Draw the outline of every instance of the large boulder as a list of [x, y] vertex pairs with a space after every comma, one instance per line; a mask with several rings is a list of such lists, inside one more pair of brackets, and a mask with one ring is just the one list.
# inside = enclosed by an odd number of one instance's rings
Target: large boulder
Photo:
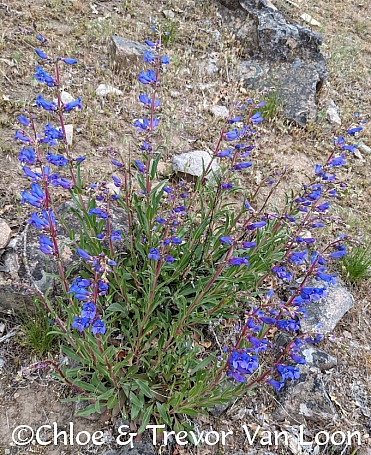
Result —
[[317, 113], [316, 97], [325, 80], [328, 76], [325, 60], [320, 51], [322, 40], [320, 35], [298, 24], [289, 22], [287, 18], [275, 8], [269, 0], [220, 0], [220, 7], [224, 21], [235, 33], [237, 39], [242, 43], [242, 53], [246, 59], [239, 67], [237, 76], [243, 86], [261, 89], [267, 86], [275, 86], [278, 93], [278, 97], [283, 106], [284, 117], [301, 126], [305, 126], [308, 121], [315, 121]]

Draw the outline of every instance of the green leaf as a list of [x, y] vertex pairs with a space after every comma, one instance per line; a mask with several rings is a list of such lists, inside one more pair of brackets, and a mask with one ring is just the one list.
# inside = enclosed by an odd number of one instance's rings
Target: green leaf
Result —
[[[96, 403], [89, 405], [85, 408], [81, 410], [80, 410], [75, 414], [78, 416], [82, 416], [80, 417], [87, 416], [93, 414], [97, 412], [96, 407]], [[100, 408], [98, 411], [99, 412]]]
[[150, 420], [152, 414], [153, 406], [152, 404], [151, 406], [147, 407], [143, 415], [142, 419], [142, 423], [138, 431], [138, 434], [140, 434], [144, 432]]
[[157, 402], [156, 401], [156, 406], [161, 417], [163, 421], [164, 422], [169, 425], [171, 426], [171, 419], [168, 411], [161, 403]]
[[152, 398], [153, 396], [152, 392], [150, 388], [147, 383], [138, 379], [135, 379], [135, 381], [144, 395], [148, 397], [148, 398]]

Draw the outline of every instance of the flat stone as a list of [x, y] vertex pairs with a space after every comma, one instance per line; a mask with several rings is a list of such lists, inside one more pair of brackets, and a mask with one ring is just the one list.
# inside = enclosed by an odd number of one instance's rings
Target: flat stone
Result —
[[319, 22], [310, 15], [306, 13], [303, 13], [300, 17], [306, 22], [310, 24], [310, 25], [317, 26], [321, 26], [320, 22]]
[[293, 22], [276, 9], [272, 8], [272, 4], [266, 0], [219, 0], [221, 4], [220, 10], [223, 18], [223, 22], [232, 29], [242, 46], [242, 56], [246, 58], [238, 67], [237, 78], [242, 87], [260, 90], [268, 86], [275, 86], [278, 94], [278, 100], [283, 107], [283, 115], [288, 119], [303, 127], [310, 121], [315, 121], [317, 116], [316, 97], [324, 81], [328, 76], [325, 60], [320, 51], [320, 46], [322, 42], [320, 35]]
[[229, 111], [227, 107], [226, 106], [214, 105], [213, 105], [210, 110], [215, 117], [228, 118], [229, 114]]
[[72, 145], [73, 137], [73, 124], [68, 124], [66, 125], [65, 126], [66, 138], [67, 144]]
[[[196, 177], [200, 177], [206, 169], [210, 163], [212, 159], [209, 153], [205, 151], [196, 150], [191, 152], [183, 153], [179, 155], [174, 155], [172, 159], [173, 170], [177, 172], [181, 172]], [[205, 179], [212, 180], [213, 178], [213, 172], [218, 173], [220, 168], [216, 158], [214, 159], [209, 172]]]
[[308, 318], [301, 320], [301, 330], [305, 332], [313, 330], [320, 333], [325, 334], [333, 331], [339, 321], [349, 309], [353, 307], [354, 303], [353, 297], [343, 285], [339, 283], [329, 286], [325, 282], [313, 280], [307, 286], [327, 287], [327, 296], [319, 301], [312, 301], [310, 304], [306, 306]]
[[309, 421], [315, 422], [332, 421], [336, 414], [335, 410], [330, 399], [327, 394], [323, 381], [321, 372], [318, 368], [307, 366], [300, 366], [300, 379], [292, 382], [286, 380], [286, 386], [278, 393], [278, 400], [280, 404], [272, 414], [273, 419], [281, 421], [286, 419], [292, 424], [305, 424]]
[[101, 84], [97, 87], [96, 91], [96, 95], [102, 97], [110, 94], [121, 95], [124, 93], [120, 90], [109, 84]]
[[[33, 311], [34, 308], [31, 295], [22, 288], [11, 286], [10, 282], [17, 282], [36, 289], [42, 294], [49, 293], [56, 296], [60, 291], [59, 282], [52, 276], [58, 273], [58, 267], [54, 258], [50, 255], [46, 255], [40, 251], [39, 240], [41, 233], [28, 224], [24, 230], [9, 243], [2, 257], [4, 266], [0, 272], [0, 313], [5, 313], [13, 311], [18, 312], [26, 310]], [[74, 231], [76, 241], [78, 241], [82, 231], [79, 219], [71, 209], [77, 208], [71, 200], [58, 207], [55, 212], [57, 220], [58, 236], [58, 242], [65, 271], [75, 265], [75, 274], [79, 271], [80, 258], [75, 251], [74, 243], [61, 223], [62, 218], [68, 229]], [[120, 230], [123, 238], [128, 238], [128, 220], [127, 215], [121, 207], [115, 207], [112, 211], [111, 226], [112, 230]], [[113, 242], [114, 248], [117, 253], [126, 251], [125, 240]], [[101, 242], [104, 248], [109, 247], [106, 239]]]
[[116, 36], [111, 36], [111, 46], [110, 50], [113, 68], [115, 72], [121, 72], [119, 71], [129, 72], [136, 75], [140, 70], [143, 70], [143, 60], [144, 52], [149, 51], [155, 58], [158, 54], [148, 46], [131, 40], [124, 37]]
[[301, 352], [305, 359], [308, 365], [313, 365], [318, 368], [321, 372], [329, 370], [337, 365], [337, 358], [330, 355], [324, 351], [317, 348], [310, 344], [307, 344], [301, 348]]
[[10, 240], [11, 236], [11, 230], [8, 224], [2, 219], [0, 219], [0, 249], [1, 249], [5, 248], [8, 244]]
[[340, 126], [341, 124], [341, 119], [339, 114], [339, 110], [333, 100], [330, 100], [328, 108], [326, 113], [330, 123], [335, 124]]
[[358, 148], [362, 151], [366, 153], [371, 154], [371, 147], [370, 147], [363, 143], [359, 143], [358, 146]]

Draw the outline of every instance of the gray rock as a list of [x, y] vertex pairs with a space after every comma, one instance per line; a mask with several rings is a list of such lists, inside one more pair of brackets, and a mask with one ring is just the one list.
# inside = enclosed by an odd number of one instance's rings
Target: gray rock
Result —
[[243, 0], [237, 1], [221, 0], [221, 11], [225, 21], [236, 33], [236, 38], [241, 42], [244, 56], [250, 58], [242, 63], [239, 67], [237, 76], [243, 86], [261, 89], [266, 86], [275, 86], [278, 92], [278, 97], [283, 106], [283, 112], [285, 117], [304, 127], [309, 120], [314, 121], [317, 115], [316, 96], [324, 81], [328, 75], [325, 60], [319, 49], [322, 42], [320, 35], [295, 23], [289, 23], [285, 17], [267, 0]]
[[318, 301], [312, 301], [311, 304], [306, 307], [307, 311], [307, 318], [301, 320], [301, 328], [303, 332], [311, 331], [313, 330], [325, 334], [333, 331], [339, 321], [349, 309], [353, 307], [354, 303], [353, 297], [343, 285], [339, 283], [329, 286], [324, 282], [313, 281], [312, 283], [308, 283], [309, 286], [313, 286], [321, 287], [326, 286], [328, 293], [326, 297]]
[[[211, 158], [210, 154], [205, 151], [201, 151], [197, 150], [199, 151], [195, 151], [179, 154], [181, 155], [174, 155], [172, 161], [173, 170], [177, 172], [181, 172], [189, 175], [197, 177], [201, 176], [211, 162]], [[209, 172], [206, 177], [209, 181], [213, 179], [213, 173], [218, 173], [220, 168], [216, 158], [214, 159]]]
[[300, 379], [293, 382], [287, 381], [285, 386], [278, 395], [278, 400], [280, 404], [273, 413], [272, 418], [280, 421], [287, 420], [292, 424], [306, 424], [307, 421], [332, 421], [336, 413], [331, 401], [328, 396], [324, 386], [321, 373], [318, 368], [306, 366], [300, 366]]
[[313, 365], [316, 367], [322, 372], [329, 370], [337, 365], [337, 358], [330, 355], [324, 351], [317, 348], [312, 345], [308, 344], [301, 348], [301, 352], [305, 359], [308, 365]]
[[155, 58], [158, 54], [145, 44], [141, 44], [124, 37], [116, 36], [111, 36], [111, 46], [110, 50], [113, 68], [115, 72], [121, 72], [119, 71], [128, 72], [134, 74], [143, 69], [143, 56], [145, 51], [149, 51]]
[[[0, 272], [0, 313], [6, 313], [14, 310], [15, 312], [24, 311], [25, 307], [29, 311], [33, 311], [32, 296], [21, 286], [16, 287], [10, 284], [15, 282], [37, 289], [43, 296], [48, 292], [57, 295], [60, 291], [53, 276], [58, 273], [58, 265], [54, 258], [41, 252], [39, 245], [40, 232], [27, 223], [23, 232], [9, 242], [8, 246], [4, 251], [2, 258], [4, 266]], [[81, 259], [75, 252], [76, 244], [72, 241], [61, 223], [62, 218], [66, 226], [75, 233], [75, 240], [78, 241], [82, 231], [79, 219], [72, 209], [76, 207], [73, 202], [69, 201], [57, 208], [56, 212], [58, 232], [58, 242], [65, 270], [70, 269], [74, 264], [77, 273]], [[123, 209], [116, 206], [112, 213], [111, 226], [112, 230], [120, 230], [123, 238], [128, 237], [128, 222], [127, 215]], [[125, 240], [114, 242], [115, 253], [126, 252]], [[102, 242], [104, 248], [108, 248], [108, 240]]]
[[333, 100], [330, 100], [329, 105], [327, 111], [327, 116], [330, 122], [330, 123], [335, 124], [340, 126], [341, 124], [341, 119], [339, 114], [339, 110]]
[[212, 76], [219, 72], [218, 60], [215, 56], [214, 58], [209, 58], [209, 59], [205, 61], [200, 63], [199, 68], [201, 74], [207, 76]]
[[9, 226], [5, 221], [5, 220], [0, 219], [0, 249], [1, 249], [5, 248], [8, 244], [11, 236], [11, 230]]
[[358, 148], [362, 151], [366, 153], [367, 153], [371, 154], [371, 148], [367, 146], [367, 145], [363, 143], [359, 143]]
[[97, 87], [96, 92], [97, 96], [101, 96], [101, 97], [105, 96], [109, 94], [122, 95], [123, 92], [110, 84], [101, 84]]
[[210, 110], [215, 117], [228, 118], [229, 114], [229, 111], [227, 107], [226, 106], [214, 105], [213, 105]]
[[156, 455], [157, 453], [155, 450], [154, 445], [149, 442], [144, 442], [138, 441], [140, 442], [134, 442], [133, 447], [131, 449], [130, 444], [126, 445], [115, 451], [115, 455]]

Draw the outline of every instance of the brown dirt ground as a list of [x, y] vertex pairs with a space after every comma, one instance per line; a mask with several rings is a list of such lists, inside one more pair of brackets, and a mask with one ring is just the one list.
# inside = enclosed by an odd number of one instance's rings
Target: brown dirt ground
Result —
[[[108, 51], [110, 36], [116, 34], [141, 42], [150, 35], [150, 17], [165, 29], [174, 28], [174, 34], [167, 50], [173, 64], [164, 74], [163, 85], [169, 91], [162, 94], [162, 116], [165, 125], [158, 135], [166, 143], [164, 154], [166, 165], [174, 152], [196, 149], [213, 149], [220, 123], [209, 114], [209, 105], [218, 102], [228, 105], [240, 95], [232, 76], [239, 57], [239, 48], [230, 32], [222, 26], [213, 3], [187, 0], [158, 1], [149, 9], [149, 2], [142, 0], [117, 0], [94, 2], [71, 0], [52, 0], [25, 2], [12, 0], [0, 5], [1, 34], [0, 39], [0, 148], [1, 164], [0, 187], [0, 215], [7, 220], [15, 235], [24, 225], [26, 210], [18, 205], [20, 192], [25, 183], [16, 158], [19, 148], [12, 140], [14, 133], [14, 120], [22, 108], [33, 110], [33, 101], [41, 88], [30, 80], [36, 60], [32, 50], [34, 25], [55, 44], [58, 54], [78, 58], [79, 66], [65, 69], [66, 90], [75, 96], [82, 96], [85, 110], [70, 115], [69, 122], [75, 125], [74, 156], [86, 154], [85, 178], [90, 181], [107, 176], [112, 172], [107, 147], [121, 152], [127, 160], [134, 155], [132, 119], [141, 116], [136, 98], [140, 87], [134, 77], [122, 77], [112, 74]], [[319, 121], [303, 130], [288, 124], [279, 115], [262, 126], [263, 139], [261, 150], [255, 155], [256, 165], [252, 180], [283, 166], [293, 169], [300, 183], [313, 167], [330, 149], [332, 137], [342, 132], [328, 123], [324, 115], [330, 98], [340, 107], [343, 125], [352, 125], [354, 111], [359, 111], [363, 117], [371, 117], [371, 4], [366, 0], [297, 0], [298, 7], [287, 0], [275, 0], [277, 7], [301, 23], [300, 15], [306, 11], [322, 24], [315, 29], [324, 37], [323, 52], [328, 61], [329, 79], [322, 90], [319, 101]], [[105, 423], [84, 421], [75, 418], [72, 404], [59, 404], [59, 398], [68, 395], [70, 391], [45, 376], [33, 376], [16, 382], [17, 371], [33, 362], [33, 357], [11, 338], [0, 345], [6, 367], [0, 371], [0, 453], [43, 453], [33, 446], [20, 450], [9, 445], [9, 429], [20, 423], [35, 426], [56, 420], [63, 425], [73, 419], [78, 427], [86, 430], [111, 429]], [[335, 335], [343, 339], [344, 350], [328, 342], [321, 347], [338, 358], [339, 366], [330, 374], [326, 385], [340, 416], [334, 427], [344, 429], [362, 428], [363, 433], [371, 433], [367, 400], [370, 393], [369, 371], [371, 360], [369, 283], [365, 282], [352, 289], [356, 304], [337, 326]], [[369, 166], [370, 157], [363, 153], [363, 161], [353, 157], [349, 158], [344, 177], [351, 177], [351, 189], [337, 208], [355, 233], [369, 234], [371, 209], [370, 205]], [[269, 420], [269, 412], [276, 402], [269, 391], [261, 391], [258, 399], [247, 397], [237, 402], [219, 419], [205, 418], [199, 422], [200, 426], [217, 429], [236, 428], [235, 435], [240, 431], [240, 422], [274, 425]], [[199, 66], [211, 53], [220, 59], [221, 68], [218, 74], [211, 76], [203, 75]], [[111, 83], [123, 92], [123, 96], [95, 97], [94, 90], [101, 83]], [[215, 449], [211, 453], [231, 453], [245, 449], [241, 433], [230, 447]], [[366, 402], [360, 405], [354, 394], [355, 385], [365, 391]], [[362, 135], [364, 143], [371, 146], [371, 128], [369, 123]], [[14, 319], [4, 318], [6, 333], [14, 324]], [[175, 18], [166, 20], [163, 10], [172, 10]], [[81, 453], [95, 453], [92, 448], [87, 447]], [[216, 29], [222, 34], [219, 40], [214, 39]], [[168, 95], [172, 91], [179, 91], [177, 98]], [[62, 453], [78, 453], [72, 447]]]

